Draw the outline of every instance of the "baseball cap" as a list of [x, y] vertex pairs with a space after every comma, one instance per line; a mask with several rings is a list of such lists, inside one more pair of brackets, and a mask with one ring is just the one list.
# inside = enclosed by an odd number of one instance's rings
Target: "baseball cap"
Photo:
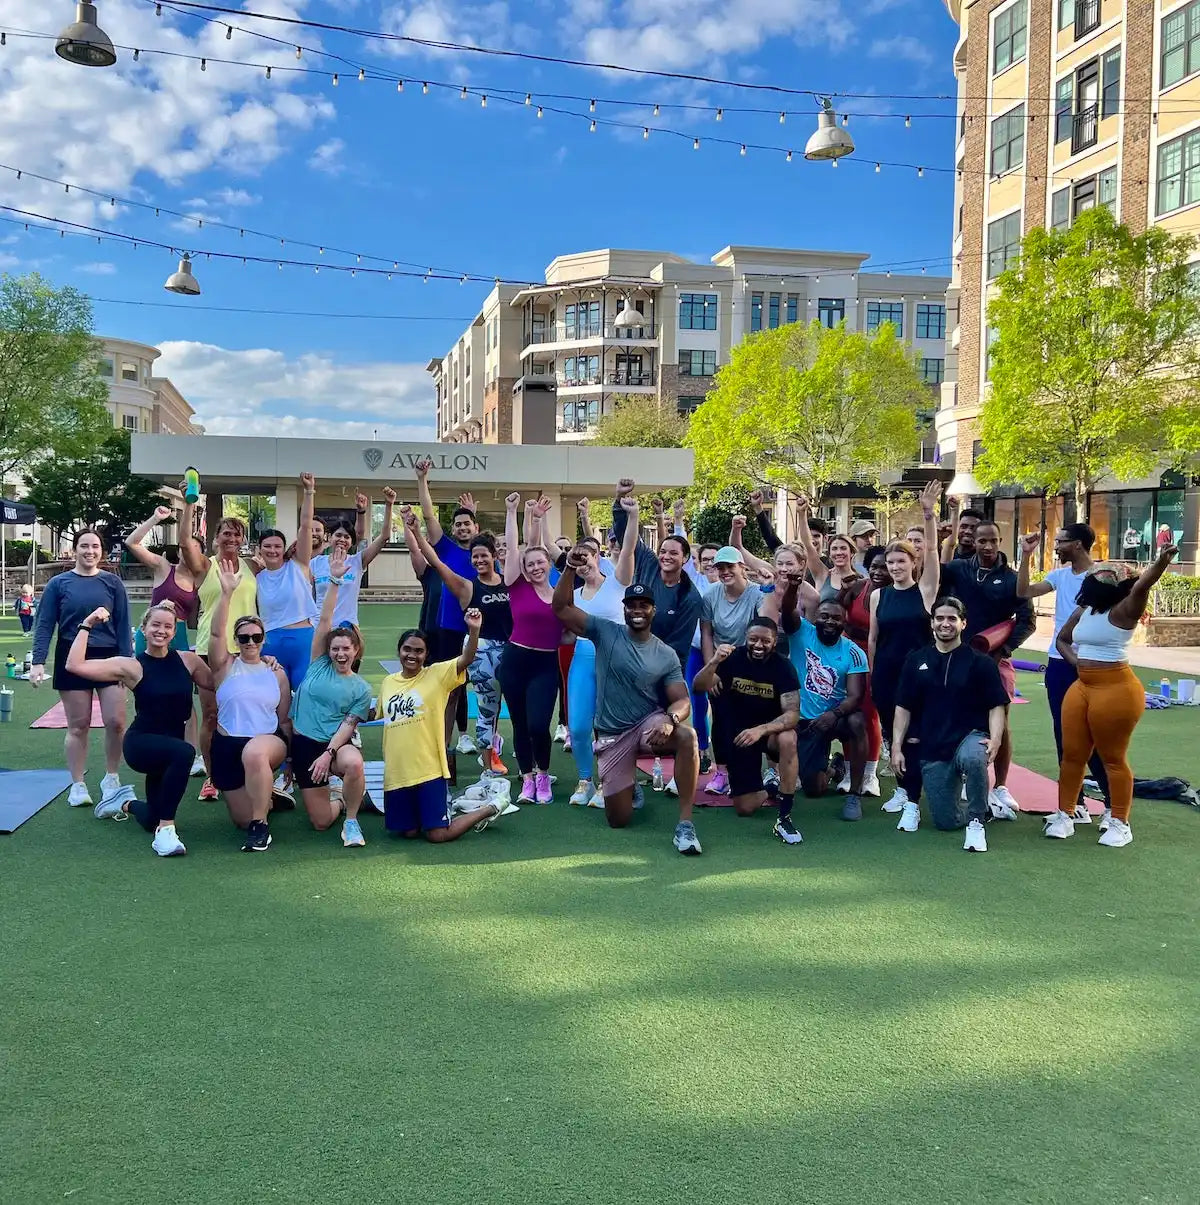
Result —
[[625, 591], [623, 597], [623, 602], [628, 602], [634, 600], [645, 600], [653, 602], [653, 594], [644, 584], [636, 583], [629, 586]]
[[849, 534], [853, 538], [855, 538], [877, 532], [877, 528], [875, 524], [867, 520], [857, 520], [851, 525]]
[[725, 546], [718, 550], [714, 557], [713, 565], [730, 564], [744, 564], [744, 558], [741, 552], [737, 549], [731, 546]]

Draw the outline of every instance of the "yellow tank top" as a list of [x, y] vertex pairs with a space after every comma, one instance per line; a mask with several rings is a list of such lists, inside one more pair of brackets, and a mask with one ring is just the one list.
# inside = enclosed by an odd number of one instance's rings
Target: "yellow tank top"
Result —
[[[232, 653], [237, 651], [237, 644], [233, 634], [234, 621], [245, 615], [257, 615], [257, 598], [255, 576], [245, 561], [240, 560], [240, 581], [230, 601], [226, 626], [228, 650]], [[215, 559], [199, 587], [200, 614], [197, 631], [196, 651], [198, 655], [206, 655], [210, 647], [212, 615], [221, 595], [218, 567]]]

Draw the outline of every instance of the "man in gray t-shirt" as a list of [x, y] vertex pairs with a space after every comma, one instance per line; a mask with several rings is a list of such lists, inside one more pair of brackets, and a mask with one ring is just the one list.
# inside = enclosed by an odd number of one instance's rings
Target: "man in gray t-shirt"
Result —
[[690, 698], [676, 653], [650, 631], [655, 612], [654, 596], [646, 584], [634, 583], [623, 595], [624, 625], [589, 615], [573, 603], [577, 570], [588, 551], [579, 545], [568, 553], [567, 565], [554, 591], [553, 611], [568, 630], [593, 641], [596, 651], [597, 695], [595, 726], [598, 738], [595, 745], [607, 819], [611, 827], [625, 827], [632, 818], [637, 755], [674, 755], [674, 775], [679, 792], [680, 818], [674, 834], [674, 846], [683, 854], [698, 855], [702, 851], [691, 819], [700, 762], [694, 730], [684, 722], [690, 716]]

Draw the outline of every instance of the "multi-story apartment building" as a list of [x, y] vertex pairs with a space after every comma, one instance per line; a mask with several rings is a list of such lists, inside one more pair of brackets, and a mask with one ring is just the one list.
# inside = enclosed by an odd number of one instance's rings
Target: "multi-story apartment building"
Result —
[[[981, 405], [987, 391], [988, 301], [993, 281], [1016, 257], [1023, 235], [1033, 227], [1067, 227], [1082, 211], [1103, 204], [1136, 234], [1153, 222], [1173, 231], [1196, 231], [1200, 221], [1200, 49], [1200, 0], [945, 0], [961, 31], [953, 56], [958, 88], [953, 276], [947, 296], [952, 326], [946, 376], [936, 427], [942, 455], [961, 472], [970, 472], [980, 452]], [[1104, 481], [1090, 506], [1101, 555], [1148, 559], [1160, 524], [1169, 525], [1187, 560], [1194, 560], [1199, 493], [1177, 474], [1157, 473], [1137, 482]], [[1061, 524], [1070, 501], [999, 488], [987, 500], [1013, 551], [1018, 532]]]
[[[642, 394], [685, 412], [697, 407], [712, 385], [715, 373], [746, 334], [792, 322], [818, 320], [831, 327], [844, 320], [850, 329], [871, 331], [887, 321], [920, 353], [925, 379], [935, 388], [943, 381], [946, 352], [945, 277], [861, 271], [866, 254], [730, 246], [704, 264], [664, 252], [606, 249], [557, 257], [547, 268], [545, 285], [495, 287], [480, 312], [447, 355], [428, 364], [435, 386], [438, 438], [447, 442], [575, 443], [592, 435], [598, 422], [622, 397]], [[923, 454], [934, 459], [932, 435]]]
[[132, 432], [172, 434], [203, 434], [203, 428], [192, 422], [194, 410], [168, 378], [154, 377], [152, 369], [161, 352], [155, 347], [120, 339], [101, 338], [100, 374], [108, 383], [109, 397], [107, 406], [115, 427]]

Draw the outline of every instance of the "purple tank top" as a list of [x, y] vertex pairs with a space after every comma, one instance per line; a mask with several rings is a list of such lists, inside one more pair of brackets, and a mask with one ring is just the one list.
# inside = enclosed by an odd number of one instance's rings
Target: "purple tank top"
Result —
[[555, 615], [551, 604], [542, 600], [531, 583], [522, 576], [510, 588], [509, 597], [512, 620], [512, 642], [536, 650], [555, 651], [561, 641], [563, 626]]
[[185, 589], [176, 581], [175, 566], [171, 566], [168, 575], [161, 584], [153, 588], [151, 596], [151, 604], [168, 601], [174, 604], [177, 616], [185, 620], [188, 628], [195, 628], [197, 624], [199, 605], [199, 594], [197, 589]]

